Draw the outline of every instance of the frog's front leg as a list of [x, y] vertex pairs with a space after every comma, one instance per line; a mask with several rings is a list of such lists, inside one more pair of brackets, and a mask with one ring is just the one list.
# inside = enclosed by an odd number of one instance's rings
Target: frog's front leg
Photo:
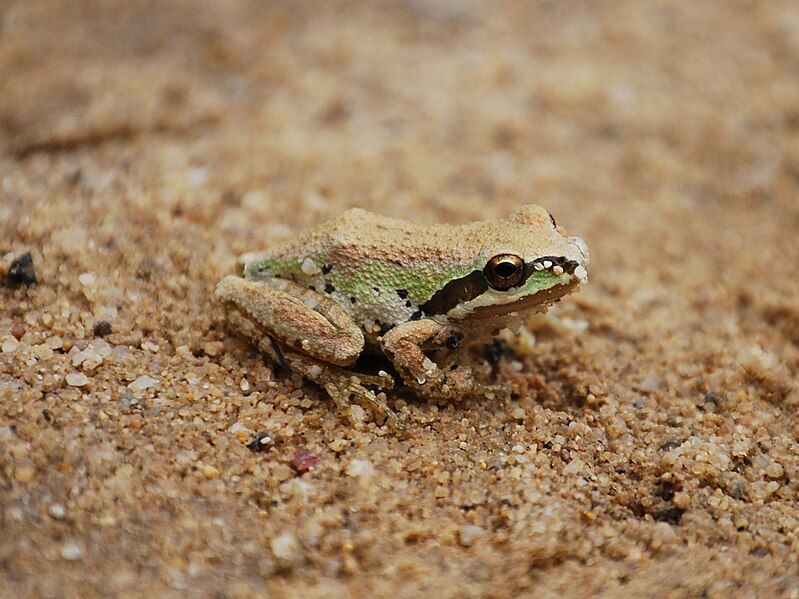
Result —
[[356, 361], [364, 347], [364, 339], [361, 330], [341, 307], [329, 298], [290, 281], [279, 279], [256, 282], [229, 275], [219, 283], [215, 295], [226, 311], [228, 321], [235, 330], [247, 337], [274, 362], [285, 366], [290, 370], [323, 387], [341, 409], [346, 408], [353, 397], [386, 416], [394, 428], [401, 428], [397, 417], [385, 402], [363, 385], [385, 388], [393, 387], [393, 379], [389, 376], [357, 375], [342, 368]]
[[385, 354], [392, 362], [405, 383], [423, 397], [449, 399], [458, 398], [466, 395], [484, 392], [508, 393], [504, 387], [496, 385], [483, 385], [474, 380], [471, 369], [467, 367], [460, 367], [445, 373], [438, 365], [425, 355], [423, 350], [443, 346], [453, 337], [453, 331], [447, 326], [430, 319], [422, 319], [401, 324], [387, 332], [381, 339], [381, 346]]

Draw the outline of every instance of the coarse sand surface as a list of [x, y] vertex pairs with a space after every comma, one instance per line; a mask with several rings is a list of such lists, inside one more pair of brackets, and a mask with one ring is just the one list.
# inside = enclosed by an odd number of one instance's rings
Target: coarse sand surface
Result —
[[[394, 2], [0, 1], [0, 597], [21, 597], [701, 597], [799, 597], [799, 281], [799, 4], [794, 1], [525, 1], [413, 0]], [[262, 249], [354, 206], [418, 222], [463, 222], [501, 217], [528, 201], [546, 206], [570, 234], [584, 236], [591, 250], [590, 283], [551, 312], [558, 319], [471, 350], [466, 359], [486, 380], [511, 386], [510, 399], [471, 398], [456, 402], [423, 401], [401, 390], [387, 394], [410, 432], [399, 438], [367, 409], [344, 419], [320, 389], [281, 373], [228, 328], [211, 292], [242, 253]]]

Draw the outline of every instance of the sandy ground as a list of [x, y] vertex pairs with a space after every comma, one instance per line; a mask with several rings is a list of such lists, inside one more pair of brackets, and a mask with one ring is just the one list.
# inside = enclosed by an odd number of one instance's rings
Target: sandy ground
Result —
[[[238, 597], [779, 596], [799, 596], [799, 422], [796, 378], [799, 360], [799, 8], [795, 2], [477, 2], [408, 0], [400, 3], [198, 2], [0, 2], [0, 283], [0, 595], [33, 597], [152, 596]], [[473, 365], [514, 389], [512, 399], [433, 404], [396, 392], [388, 397], [411, 431], [399, 439], [367, 414], [350, 427], [318, 388], [287, 379], [227, 330], [209, 295], [240, 254], [264, 247], [353, 206], [423, 222], [461, 222], [500, 216], [529, 201], [545, 205], [592, 249], [591, 283], [559, 308], [562, 326], [473, 352]], [[31, 252], [33, 272], [18, 258]]]

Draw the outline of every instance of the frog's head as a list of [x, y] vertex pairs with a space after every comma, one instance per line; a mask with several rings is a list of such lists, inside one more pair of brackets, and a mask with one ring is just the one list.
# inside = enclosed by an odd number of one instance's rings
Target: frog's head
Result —
[[473, 224], [467, 233], [473, 236], [468, 244], [474, 247], [475, 257], [466, 273], [439, 290], [422, 308], [425, 312], [443, 314], [454, 320], [467, 320], [492, 318], [520, 312], [539, 311], [587, 281], [588, 248], [580, 237], [568, 237], [548, 211], [534, 204], [520, 207], [510, 218], [497, 221]]

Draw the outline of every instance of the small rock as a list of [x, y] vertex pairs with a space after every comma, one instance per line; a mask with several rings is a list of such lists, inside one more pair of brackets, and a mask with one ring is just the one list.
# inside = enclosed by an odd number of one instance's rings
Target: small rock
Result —
[[471, 525], [464, 525], [459, 528], [458, 533], [458, 542], [465, 547], [470, 547], [479, 538], [485, 534], [485, 530], [479, 526]]
[[15, 352], [19, 344], [16, 340], [12, 338], [8, 338], [3, 341], [2, 345], [0, 345], [0, 352], [9, 354]]
[[96, 275], [90, 272], [86, 272], [79, 275], [78, 279], [81, 285], [88, 287], [94, 286], [96, 283]]
[[640, 386], [641, 390], [648, 392], [652, 392], [656, 391], [660, 389], [662, 384], [661, 380], [658, 376], [654, 375], [648, 375], [642, 382]]
[[247, 446], [247, 448], [254, 452], [261, 452], [265, 451], [269, 448], [272, 443], [272, 439], [268, 433], [264, 432], [258, 432], [253, 438]]
[[362, 422], [366, 416], [365, 410], [361, 406], [355, 405], [350, 405], [350, 413], [354, 421], [358, 422]]
[[26, 330], [25, 326], [20, 323], [16, 323], [18, 324], [13, 325], [10, 331], [12, 336], [19, 341], [25, 334]]
[[270, 547], [275, 557], [282, 560], [291, 561], [296, 558], [299, 550], [299, 545], [294, 535], [287, 533], [283, 533], [272, 539], [270, 543]]
[[303, 474], [307, 472], [318, 464], [320, 460], [320, 456], [304, 451], [300, 451], [295, 454], [290, 463], [291, 467], [299, 474]]
[[690, 496], [685, 492], [679, 492], [674, 495], [673, 500], [673, 504], [678, 508], [685, 510], [690, 506]]
[[208, 179], [209, 174], [207, 168], [197, 167], [193, 167], [195, 168], [190, 168], [186, 174], [186, 180], [188, 184], [192, 187], [198, 187], [204, 184]]
[[154, 378], [147, 375], [142, 375], [130, 383], [127, 387], [133, 391], [138, 391], [145, 390], [157, 384], [158, 381]]
[[66, 516], [66, 509], [64, 505], [59, 503], [54, 503], [49, 506], [48, 511], [51, 517], [58, 520], [63, 520]]
[[367, 460], [352, 460], [347, 467], [346, 471], [349, 476], [354, 477], [366, 476], [371, 474], [375, 471], [373, 465]]
[[776, 462], [771, 462], [765, 469], [766, 475], [770, 478], [780, 478], [784, 475], [784, 470], [783, 466]]
[[209, 465], [205, 465], [202, 470], [203, 476], [207, 479], [211, 480], [217, 478], [220, 474], [219, 470], [213, 466]]
[[33, 466], [27, 465], [16, 466], [14, 473], [14, 477], [16, 481], [25, 484], [29, 483], [34, 479], [35, 470]]
[[94, 324], [93, 333], [95, 337], [104, 337], [112, 333], [112, 325], [108, 321], [102, 320]]
[[342, 438], [338, 438], [328, 443], [328, 448], [337, 453], [342, 452], [349, 444], [347, 440]]
[[33, 264], [32, 256], [30, 252], [26, 252], [12, 261], [7, 276], [7, 285], [15, 287], [24, 285], [28, 286], [38, 283]]
[[215, 357], [223, 353], [224, 349], [224, 345], [220, 342], [208, 342], [203, 345], [203, 349], [206, 355], [210, 357]]
[[81, 373], [70, 373], [66, 375], [65, 379], [68, 385], [77, 387], [81, 387], [89, 384], [90, 380], [85, 374]]
[[76, 561], [82, 559], [84, 554], [83, 548], [77, 543], [73, 541], [65, 543], [61, 548], [61, 556], [64, 560], [71, 561]]
[[242, 422], [236, 422], [228, 428], [228, 432], [232, 434], [242, 441], [248, 436], [249, 429]]

